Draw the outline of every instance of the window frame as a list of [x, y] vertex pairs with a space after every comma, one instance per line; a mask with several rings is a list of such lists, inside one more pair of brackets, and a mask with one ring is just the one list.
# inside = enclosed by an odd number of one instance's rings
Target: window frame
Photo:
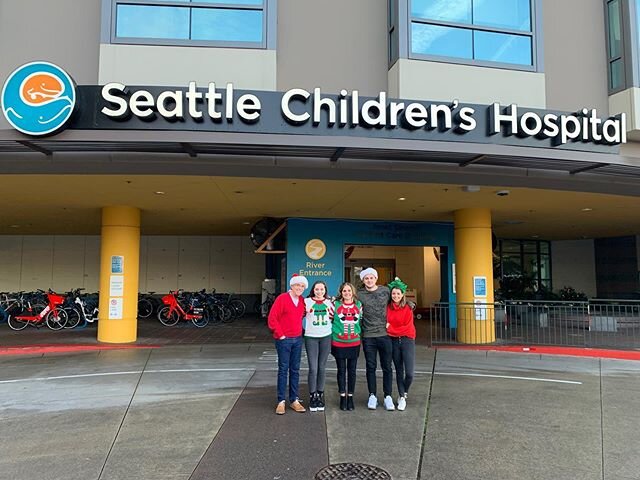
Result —
[[[537, 270], [535, 280], [538, 292], [543, 284], [548, 281], [548, 286], [543, 287], [553, 292], [553, 276], [552, 253], [552, 242], [548, 240], [531, 239], [503, 238], [499, 240], [498, 244], [500, 271], [500, 282], [505, 278], [504, 271], [504, 263], [505, 255], [518, 256], [520, 260], [520, 269], [519, 276], [524, 277], [525, 268], [525, 264], [524, 260], [526, 255], [531, 256], [535, 256], [537, 263]], [[519, 252], [511, 252], [505, 253], [503, 245], [505, 241], [519, 244]], [[548, 277], [542, 277], [542, 265], [543, 257], [548, 258]], [[525, 252], [525, 242], [535, 243], [535, 252], [531, 251]], [[544, 243], [547, 247], [548, 253], [543, 253], [541, 248]]]
[[[103, 43], [118, 45], [176, 46], [237, 48], [250, 49], [267, 49], [272, 50], [276, 48], [277, 0], [262, 0], [262, 5], [254, 5], [227, 3], [207, 2], [195, 0], [190, 1], [168, 0], [103, 0], [103, 10], [102, 37]], [[158, 6], [163, 7], [200, 8], [212, 10], [237, 10], [262, 11], [262, 38], [260, 42], [231, 41], [152, 38], [120, 37], [116, 36], [117, 18], [117, 9], [119, 5], [136, 5], [153, 7]]]
[[[542, 0], [530, 0], [531, 31], [526, 32], [518, 30], [437, 20], [432, 20], [411, 16], [411, 0], [398, 0], [402, 5], [399, 10], [405, 14], [404, 18], [407, 32], [399, 38], [401, 42], [406, 42], [406, 58], [417, 60], [464, 65], [532, 72], [543, 72], [543, 51], [542, 18]], [[523, 65], [501, 62], [496, 62], [484, 60], [469, 59], [456, 57], [413, 53], [411, 29], [413, 23], [454, 28], [461, 28], [472, 32], [479, 31], [502, 34], [513, 34], [530, 38], [531, 44], [532, 65]]]

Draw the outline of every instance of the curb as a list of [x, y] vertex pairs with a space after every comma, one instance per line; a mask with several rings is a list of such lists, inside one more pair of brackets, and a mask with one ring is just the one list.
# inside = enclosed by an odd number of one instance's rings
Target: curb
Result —
[[77, 344], [73, 345], [33, 345], [9, 347], [0, 347], [0, 355], [27, 355], [51, 353], [67, 353], [93, 351], [132, 349], [142, 349], [159, 348], [161, 345], [112, 345]]
[[542, 355], [555, 355], [581, 357], [614, 359], [640, 361], [640, 351], [583, 348], [573, 347], [558, 347], [536, 346], [453, 346], [438, 346], [432, 348], [447, 350], [489, 351], [518, 353], [522, 353]]

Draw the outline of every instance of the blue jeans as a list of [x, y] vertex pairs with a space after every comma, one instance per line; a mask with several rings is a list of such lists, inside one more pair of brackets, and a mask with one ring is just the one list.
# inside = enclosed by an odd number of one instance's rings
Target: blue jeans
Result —
[[275, 344], [278, 356], [278, 365], [277, 392], [278, 402], [284, 401], [285, 397], [287, 382], [287, 376], [289, 381], [289, 401], [292, 402], [298, 399], [299, 373], [302, 348], [302, 337], [286, 338], [282, 340], [276, 340]]

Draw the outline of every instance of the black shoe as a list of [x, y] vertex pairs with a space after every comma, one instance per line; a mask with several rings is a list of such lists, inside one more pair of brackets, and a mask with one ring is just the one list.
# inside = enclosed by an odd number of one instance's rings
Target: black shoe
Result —
[[340, 396], [340, 410], [346, 411], [347, 409], [347, 397], [345, 396]]
[[318, 399], [317, 394], [316, 392], [310, 394], [309, 407], [310, 412], [315, 412], [318, 410], [317, 397]]
[[347, 400], [347, 410], [352, 411], [353, 411], [355, 407], [354, 406], [353, 396], [352, 395], [348, 395]]
[[317, 410], [320, 411], [324, 411], [325, 409], [324, 392], [320, 391], [316, 393], [317, 405]]

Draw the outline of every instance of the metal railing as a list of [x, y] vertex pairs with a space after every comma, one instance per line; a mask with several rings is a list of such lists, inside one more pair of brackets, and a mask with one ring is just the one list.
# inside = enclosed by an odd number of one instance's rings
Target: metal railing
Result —
[[430, 310], [429, 329], [432, 344], [467, 344], [544, 345], [627, 349], [640, 348], [640, 300], [623, 300], [594, 299], [587, 301], [546, 301], [512, 300], [493, 303], [458, 304], [440, 303], [434, 304]]

